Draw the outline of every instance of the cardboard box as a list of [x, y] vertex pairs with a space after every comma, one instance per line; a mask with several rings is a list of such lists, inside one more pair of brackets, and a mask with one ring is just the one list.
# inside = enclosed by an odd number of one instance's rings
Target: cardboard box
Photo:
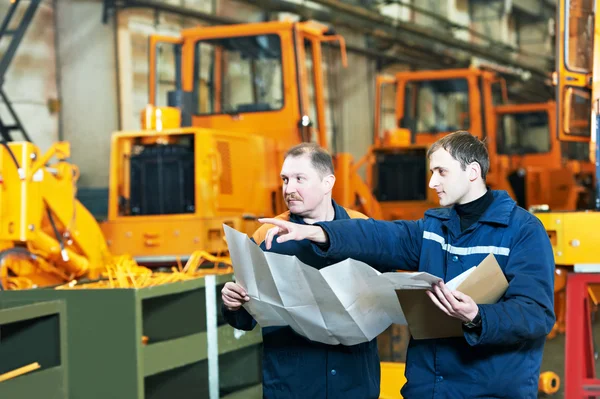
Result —
[[[409, 289], [405, 290], [395, 290], [403, 311], [411, 334], [414, 339], [427, 339], [457, 337], [463, 336], [462, 321], [447, 315], [433, 303], [426, 293], [426, 289]], [[479, 265], [466, 271], [446, 284], [450, 288], [461, 292], [469, 296], [478, 304], [494, 304], [504, 295], [508, 287], [508, 282], [493, 254], [489, 254]]]

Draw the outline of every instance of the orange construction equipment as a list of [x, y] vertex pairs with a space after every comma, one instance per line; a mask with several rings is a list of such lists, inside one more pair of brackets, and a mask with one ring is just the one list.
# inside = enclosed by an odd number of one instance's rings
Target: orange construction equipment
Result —
[[581, 209], [589, 199], [591, 192], [590, 182], [593, 178], [593, 165], [587, 160], [577, 158], [577, 153], [573, 153], [558, 140], [556, 132], [556, 104], [552, 101], [544, 103], [509, 105], [501, 105], [494, 108], [496, 122], [495, 129], [489, 138], [490, 158], [497, 160], [491, 164], [500, 172], [494, 176], [502, 178], [509, 183], [512, 195], [519, 205], [527, 209], [537, 206], [551, 209], [570, 210]]
[[434, 191], [428, 188], [429, 174], [426, 154], [428, 146], [443, 136], [457, 130], [466, 130], [483, 139], [493, 126], [493, 120], [489, 116], [494, 105], [504, 102], [506, 91], [502, 80], [493, 72], [477, 68], [433, 71], [399, 72], [394, 77], [378, 76], [376, 83], [376, 98], [374, 142], [367, 154], [367, 183], [380, 203], [384, 219], [417, 219], [422, 217], [425, 210], [439, 205]]
[[58, 284], [81, 277], [98, 278], [104, 269], [112, 260], [99, 226], [89, 211], [76, 200], [76, 183], [79, 173], [77, 167], [69, 162], [70, 150], [69, 142], [57, 142], [44, 154], [30, 142], [5, 142], [0, 150], [0, 280], [4, 289], [28, 288]]
[[[142, 132], [116, 132], [112, 138], [110, 171], [108, 220], [101, 226], [113, 253], [131, 253], [137, 261], [146, 264], [171, 262], [177, 257], [184, 258], [199, 248], [214, 254], [224, 254], [227, 249], [221, 225], [226, 224], [250, 234], [258, 227], [257, 218], [276, 215], [284, 210], [279, 172], [285, 151], [295, 144], [305, 141], [316, 141], [323, 147], [328, 148], [322, 49], [323, 44], [333, 42], [340, 47], [342, 62], [346, 64], [345, 41], [324, 25], [309, 22], [270, 22], [187, 29], [178, 38], [154, 36], [150, 39], [149, 105], [142, 113]], [[338, 181], [334, 195], [375, 218], [381, 215], [368, 189], [353, 171], [350, 160], [342, 154], [336, 158]], [[172, 63], [166, 72], [160, 70], [159, 54], [172, 54]], [[166, 85], [160, 74], [175, 77]], [[169, 106], [160, 106], [166, 97]]]
[[[31, 142], [1, 142], [0, 156], [0, 290], [13, 290], [55, 286], [59, 288], [93, 288], [98, 287], [115, 288], [142, 287], [195, 278], [209, 274], [228, 273], [232, 271], [228, 258], [217, 257], [200, 250], [193, 251], [184, 267], [179, 261], [179, 268], [173, 268], [171, 273], [155, 273], [151, 270], [140, 266], [128, 255], [112, 256], [99, 225], [93, 216], [76, 198], [76, 186], [79, 175], [78, 168], [69, 162], [70, 146], [67, 142], [57, 142], [44, 154]], [[202, 262], [210, 262], [213, 267], [206, 267]]]
[[[3, 213], [0, 234], [0, 276], [5, 287], [14, 289], [66, 284], [61, 288], [72, 288], [81, 279], [103, 278], [99, 285], [114, 286], [156, 284], [157, 279], [148, 279], [148, 270], [138, 266], [138, 262], [171, 265], [194, 257], [221, 265], [229, 263], [221, 225], [227, 224], [250, 234], [258, 225], [256, 218], [278, 214], [284, 210], [279, 172], [284, 152], [292, 145], [305, 141], [317, 141], [327, 149], [328, 118], [325, 109], [323, 45], [340, 47], [342, 64], [346, 64], [345, 41], [324, 25], [309, 22], [270, 22], [183, 30], [181, 37], [151, 36], [150, 43], [149, 104], [141, 113], [142, 132], [117, 132], [112, 138], [110, 169], [108, 220], [100, 226], [75, 197], [78, 169], [69, 162], [69, 143], [56, 143], [44, 157], [33, 144], [26, 142], [8, 142], [0, 151], [0, 207]], [[335, 160], [337, 169], [344, 172], [333, 195], [372, 217], [381, 217], [381, 212], [369, 189], [358, 176], [349, 156], [340, 153]], [[177, 278], [189, 278], [200, 273], [198, 260], [184, 271], [179, 267]], [[171, 54], [173, 64], [164, 71], [164, 57]]]
[[385, 219], [417, 219], [422, 217], [425, 210], [439, 205], [433, 191], [428, 188], [429, 174], [426, 155], [429, 145], [441, 137], [456, 130], [466, 130], [486, 141], [490, 158], [490, 169], [486, 181], [492, 189], [506, 190], [525, 209], [535, 205], [547, 205], [553, 208], [575, 210], [585, 191], [579, 182], [591, 174], [591, 164], [577, 161], [569, 161], [560, 144], [553, 134], [556, 128], [553, 103], [508, 105], [504, 80], [492, 71], [473, 67], [466, 69], [435, 71], [401, 72], [392, 77], [380, 76], [377, 80], [374, 142], [364, 159], [367, 169], [367, 183], [379, 202]]

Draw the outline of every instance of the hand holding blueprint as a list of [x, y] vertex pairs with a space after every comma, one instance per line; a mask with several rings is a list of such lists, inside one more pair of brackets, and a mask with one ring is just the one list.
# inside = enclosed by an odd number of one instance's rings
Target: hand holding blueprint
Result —
[[[372, 340], [392, 324], [408, 324], [397, 295], [397, 290], [426, 290], [441, 279], [424, 272], [404, 273], [381, 273], [364, 263], [349, 259], [319, 270], [305, 264], [295, 257], [263, 251], [244, 234], [224, 225], [225, 232], [237, 283], [245, 289], [251, 300], [243, 305], [261, 327], [276, 326], [290, 326], [293, 330], [311, 340], [328, 344], [354, 345]], [[452, 290], [477, 268], [473, 267], [447, 284]]]

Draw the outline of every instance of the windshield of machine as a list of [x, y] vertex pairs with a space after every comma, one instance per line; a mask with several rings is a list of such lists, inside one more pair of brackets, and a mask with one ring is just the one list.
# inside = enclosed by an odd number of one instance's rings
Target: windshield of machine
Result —
[[436, 133], [470, 129], [468, 94], [468, 84], [466, 79], [450, 79], [446, 80], [416, 81], [407, 83], [405, 97], [405, 112], [400, 126], [418, 133]]
[[593, 65], [593, 47], [594, 25], [594, 9], [595, 5], [593, 0], [582, 0], [578, 1], [571, 1], [567, 10], [565, 32], [565, 63], [568, 69], [575, 72], [591, 72]]
[[272, 111], [281, 109], [284, 103], [281, 52], [281, 44], [279, 36], [275, 34], [225, 38], [198, 41], [195, 48], [194, 85], [195, 113], [199, 115], [222, 114], [237, 114], [242, 113]]
[[509, 114], [503, 114], [498, 119], [498, 129], [497, 142], [498, 153], [504, 155], [520, 155], [529, 154], [546, 153], [550, 151], [550, 135], [548, 117], [546, 112], [541, 111], [539, 112], [529, 112]]

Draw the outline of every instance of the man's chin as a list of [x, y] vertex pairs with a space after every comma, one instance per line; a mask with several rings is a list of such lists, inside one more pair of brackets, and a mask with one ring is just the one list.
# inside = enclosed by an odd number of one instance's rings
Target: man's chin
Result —
[[303, 210], [303, 208], [301, 204], [299, 203], [288, 203], [288, 208], [291, 213], [301, 213]]

